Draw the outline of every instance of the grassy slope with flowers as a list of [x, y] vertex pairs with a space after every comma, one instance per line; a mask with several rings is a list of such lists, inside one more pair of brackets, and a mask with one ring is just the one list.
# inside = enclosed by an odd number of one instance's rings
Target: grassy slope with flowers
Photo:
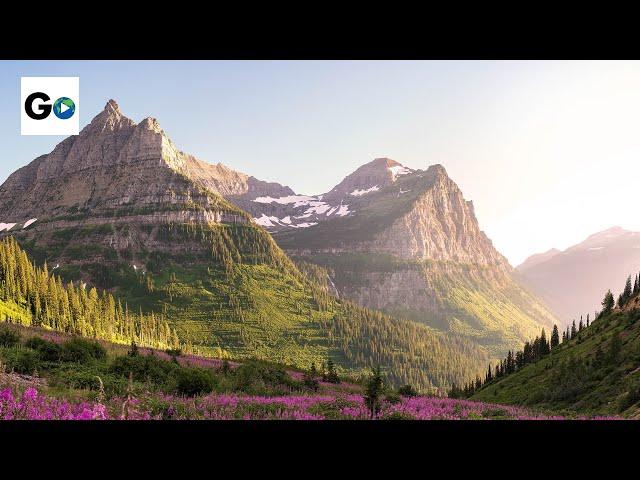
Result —
[[[180, 356], [173, 362], [165, 352], [141, 348], [136, 357], [127, 356], [123, 346], [101, 342], [107, 354], [103, 360], [89, 359], [72, 362], [61, 360], [57, 362], [40, 360], [38, 373], [15, 372], [16, 363], [9, 369], [16, 352], [29, 352], [36, 336], [63, 347], [70, 338], [63, 334], [31, 328], [4, 326], [2, 331], [12, 330], [20, 335], [18, 343], [8, 346], [4, 335], [5, 345], [0, 347], [0, 358], [4, 364], [0, 371], [0, 419], [63, 419], [68, 420], [139, 419], [254, 419], [319, 420], [328, 419], [363, 420], [371, 418], [364, 401], [362, 385], [353, 382], [327, 383], [318, 378], [317, 386], [306, 384], [304, 372], [256, 361], [227, 364], [220, 361], [192, 356]], [[459, 420], [470, 419], [559, 419], [563, 417], [538, 414], [524, 408], [463, 400], [420, 396], [402, 396], [387, 389], [382, 398], [379, 419]], [[158, 373], [153, 370], [162, 367], [174, 372], [179, 369], [204, 372], [213, 379], [211, 391], [189, 394], [172, 391], [171, 383], [163, 385], [151, 378]], [[131, 370], [131, 374], [112, 368], [123, 358]], [[147, 363], [151, 366], [146, 373], [134, 368]], [[65, 371], [63, 378], [57, 375], [59, 367]]]

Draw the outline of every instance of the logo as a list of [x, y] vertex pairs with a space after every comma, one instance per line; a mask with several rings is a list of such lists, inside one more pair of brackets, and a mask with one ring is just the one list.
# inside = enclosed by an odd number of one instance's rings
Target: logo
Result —
[[75, 112], [75, 103], [69, 98], [65, 97], [61, 97], [55, 101], [53, 107], [53, 111], [56, 116], [61, 119], [65, 120], [71, 118]]
[[79, 131], [79, 77], [21, 77], [21, 135], [77, 135]]

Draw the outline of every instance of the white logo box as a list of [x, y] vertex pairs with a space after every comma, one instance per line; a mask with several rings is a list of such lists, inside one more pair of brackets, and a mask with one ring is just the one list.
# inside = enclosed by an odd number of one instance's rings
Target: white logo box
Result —
[[[79, 93], [79, 77], [21, 77], [20, 113], [21, 119], [21, 135], [79, 135], [80, 104]], [[25, 112], [25, 99], [34, 92], [43, 92], [49, 96], [50, 100], [46, 102], [38, 99], [33, 102], [33, 111], [39, 112], [38, 105], [45, 103], [51, 106], [59, 97], [67, 97], [74, 101], [76, 111], [70, 119], [60, 119], [51, 112], [46, 119], [38, 120], [30, 118]]]

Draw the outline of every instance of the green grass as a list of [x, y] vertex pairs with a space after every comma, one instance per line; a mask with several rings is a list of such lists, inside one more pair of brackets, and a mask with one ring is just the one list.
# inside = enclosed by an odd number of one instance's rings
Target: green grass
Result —
[[[0, 324], [0, 332], [7, 330], [18, 332], [18, 344], [0, 346], [0, 367], [6, 372], [13, 372], [23, 375], [35, 375], [46, 381], [40, 394], [73, 399], [97, 399], [102, 381], [106, 397], [125, 397], [130, 392], [136, 395], [143, 395], [147, 392], [161, 392], [191, 396], [211, 392], [233, 392], [254, 395], [286, 395], [295, 392], [304, 393], [308, 388], [300, 381], [294, 380], [283, 366], [255, 359], [249, 359], [228, 369], [213, 364], [194, 367], [191, 363], [193, 357], [185, 358], [178, 356], [176, 363], [162, 352], [147, 350], [135, 356], [130, 355], [130, 349], [106, 342], [97, 342], [45, 331], [35, 328], [22, 328]], [[206, 380], [193, 382], [194, 377]], [[76, 353], [70, 357], [69, 352]]]
[[[589, 328], [582, 330], [576, 338], [562, 344], [549, 355], [535, 363], [528, 365], [512, 374], [492, 382], [473, 395], [471, 399], [493, 402], [535, 406], [552, 410], [596, 414], [617, 414], [636, 415], [639, 405], [629, 396], [629, 392], [637, 391], [640, 384], [640, 311], [629, 312], [617, 312], [594, 321]], [[609, 356], [614, 335], [620, 335], [621, 349], [616, 357]]]

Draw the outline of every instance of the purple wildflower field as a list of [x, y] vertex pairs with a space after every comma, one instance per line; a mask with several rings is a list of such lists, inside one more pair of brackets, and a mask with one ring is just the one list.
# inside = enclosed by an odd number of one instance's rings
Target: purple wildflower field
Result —
[[[155, 392], [107, 398], [101, 392], [95, 399], [62, 397], [50, 393], [45, 379], [0, 371], [0, 420], [253, 420], [370, 420], [370, 414], [363, 397], [362, 386], [346, 381], [336, 384], [318, 381], [318, 392], [305, 394], [294, 391], [280, 396], [263, 396], [232, 393], [216, 393], [195, 397], [186, 397]], [[380, 411], [375, 419], [390, 420], [564, 420], [563, 416], [541, 414], [520, 407], [430, 396], [416, 396], [382, 400]], [[183, 366], [218, 369], [224, 364], [223, 360], [182, 354], [177, 360]], [[166, 360], [171, 358], [166, 352], [140, 347], [140, 354], [153, 355]], [[67, 337], [55, 332], [39, 332], [42, 337], [59, 343]], [[293, 380], [301, 381], [304, 373], [290, 369], [286, 372]], [[620, 419], [616, 417], [577, 417], [577, 419]], [[240, 364], [229, 360], [228, 365], [235, 370]]]
[[[30, 385], [20, 392], [19, 388], [5, 387], [0, 388], [0, 420], [172, 420], [191, 419], [214, 420], [364, 420], [371, 419], [361, 394], [342, 392], [339, 387], [311, 395], [295, 395], [268, 397], [231, 394], [214, 394], [193, 398], [151, 393], [135, 398], [123, 398], [115, 397], [105, 401], [74, 401], [47, 396]], [[378, 419], [433, 420], [472, 420], [495, 419], [530, 420], [561, 420], [565, 417], [537, 415], [518, 407], [444, 398], [420, 396], [416, 397], [402, 397], [396, 402], [383, 401]], [[600, 417], [593, 419], [607, 419]]]

